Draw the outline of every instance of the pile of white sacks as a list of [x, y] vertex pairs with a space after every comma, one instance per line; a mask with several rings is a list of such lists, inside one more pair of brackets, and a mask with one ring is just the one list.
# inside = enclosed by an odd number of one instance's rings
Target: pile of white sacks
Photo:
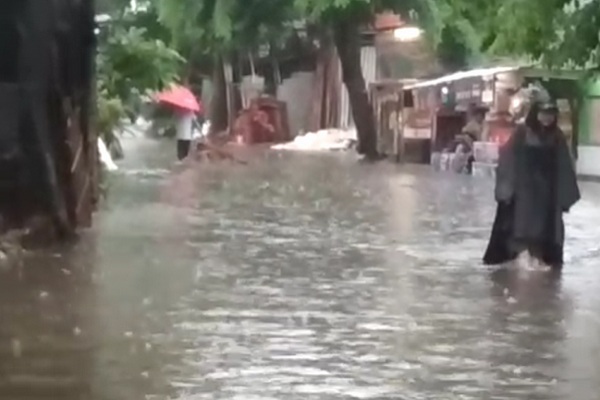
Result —
[[315, 132], [311, 132], [299, 135], [291, 142], [274, 145], [270, 148], [277, 150], [310, 151], [330, 151], [349, 150], [357, 143], [357, 135], [356, 130], [329, 129], [325, 129]]

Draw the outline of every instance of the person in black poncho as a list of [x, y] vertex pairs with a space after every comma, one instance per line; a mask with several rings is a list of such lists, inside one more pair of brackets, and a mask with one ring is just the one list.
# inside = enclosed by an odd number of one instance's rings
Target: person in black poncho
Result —
[[562, 270], [564, 235], [563, 213], [568, 211], [580, 198], [580, 194], [573, 164], [564, 134], [557, 125], [558, 107], [548, 98], [534, 101], [523, 123], [519, 124], [509, 140], [501, 149], [497, 171], [495, 195], [498, 206], [489, 244], [483, 262], [488, 265], [498, 265], [517, 259], [519, 264], [534, 265], [541, 264], [557, 270]]

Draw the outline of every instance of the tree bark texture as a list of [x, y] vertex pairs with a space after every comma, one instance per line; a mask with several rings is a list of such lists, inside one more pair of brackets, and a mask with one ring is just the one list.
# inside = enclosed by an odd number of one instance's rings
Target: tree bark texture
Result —
[[361, 62], [360, 24], [356, 23], [351, 19], [342, 19], [334, 25], [334, 38], [341, 64], [342, 74], [342, 78], [348, 92], [352, 114], [358, 134], [358, 152], [363, 155], [368, 159], [375, 159], [378, 157], [377, 146], [377, 139], [374, 114], [372, 105], [369, 99], [366, 85], [362, 71]]
[[315, 77], [313, 85], [313, 92], [312, 101], [307, 126], [310, 131], [317, 131], [321, 129], [326, 129], [339, 126], [339, 107], [340, 101], [339, 97], [341, 88], [340, 81], [339, 60], [334, 42], [331, 35], [323, 34], [321, 41], [322, 45], [317, 55]]
[[224, 73], [223, 58], [220, 56], [216, 56], [213, 68], [213, 90], [211, 103], [210, 105], [209, 118], [211, 122], [211, 134], [222, 132], [228, 128], [228, 108], [227, 87]]
[[3, 23], [15, 35], [0, 37], [0, 47], [9, 48], [16, 57], [5, 59], [1, 63], [12, 66], [0, 73], [0, 113], [8, 122], [0, 127], [0, 171], [11, 171], [0, 176], [0, 214], [8, 224], [4, 228], [25, 228], [30, 220], [41, 217], [48, 220], [47, 227], [61, 236], [70, 236], [80, 227], [90, 226], [97, 193], [98, 163], [95, 131], [91, 131], [95, 45], [93, 1], [66, 0], [47, 2], [9, 0], [0, 7]]

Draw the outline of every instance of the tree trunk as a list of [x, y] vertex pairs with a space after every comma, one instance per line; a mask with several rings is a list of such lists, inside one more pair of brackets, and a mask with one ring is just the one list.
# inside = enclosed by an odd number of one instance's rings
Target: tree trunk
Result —
[[280, 66], [278, 60], [278, 56], [275, 45], [272, 43], [270, 43], [270, 47], [268, 59], [270, 64], [265, 68], [265, 83], [264, 90], [265, 94], [277, 97], [278, 87], [282, 82]]
[[[16, 37], [9, 36], [0, 41], [0, 48], [7, 48], [17, 56], [7, 61], [8, 69], [0, 70], [0, 95], [4, 125], [0, 138], [10, 138], [9, 147], [0, 146], [0, 172], [10, 171], [11, 175], [2, 180], [0, 187], [0, 216], [8, 222], [6, 228], [28, 228], [41, 231], [50, 238], [64, 239], [73, 235], [78, 228], [90, 226], [98, 184], [96, 134], [90, 126], [93, 120], [93, 102], [95, 41], [94, 28], [94, 10], [91, 2], [62, 1], [58, 2], [39, 2], [34, 6], [9, 9], [5, 16], [9, 27], [17, 26]], [[47, 27], [57, 27], [50, 36]], [[44, 223], [33, 223], [34, 219]]]
[[350, 19], [342, 19], [334, 27], [334, 38], [340, 59], [342, 69], [343, 81], [348, 91], [351, 109], [358, 135], [358, 152], [363, 155], [368, 159], [373, 160], [378, 158], [377, 145], [377, 140], [374, 115], [372, 105], [369, 99], [365, 81], [362, 73], [361, 60], [361, 47], [359, 25]]
[[213, 87], [212, 100], [210, 106], [209, 118], [211, 122], [211, 133], [217, 133], [227, 129], [228, 127], [228, 121], [227, 90], [224, 73], [223, 62], [223, 58], [217, 55], [213, 67], [213, 80], [212, 78]]

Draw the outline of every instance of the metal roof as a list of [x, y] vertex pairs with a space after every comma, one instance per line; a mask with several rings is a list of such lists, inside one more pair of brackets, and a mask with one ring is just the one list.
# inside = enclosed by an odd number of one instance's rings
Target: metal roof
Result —
[[406, 89], [414, 89], [435, 86], [449, 83], [463, 79], [479, 77], [490, 77], [500, 73], [512, 72], [523, 68], [523, 66], [500, 66], [502, 67], [497, 67], [474, 69], [466, 71], [462, 71], [440, 77], [435, 79], [423, 81], [407, 86]]

